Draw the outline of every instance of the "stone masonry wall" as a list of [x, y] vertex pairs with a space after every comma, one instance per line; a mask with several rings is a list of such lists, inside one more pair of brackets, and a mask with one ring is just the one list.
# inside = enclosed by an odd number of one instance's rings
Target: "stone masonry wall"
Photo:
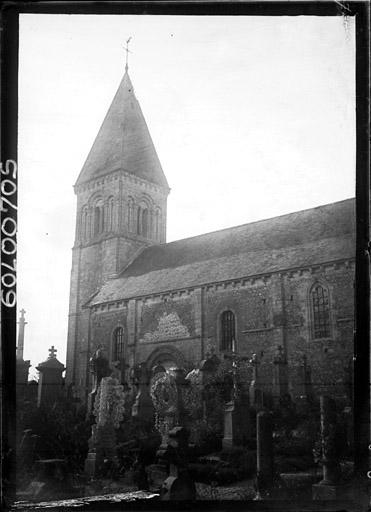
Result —
[[[119, 325], [123, 326], [128, 362], [150, 362], [161, 358], [163, 352], [165, 360], [172, 353], [182, 355], [181, 364], [188, 368], [196, 367], [209, 347], [213, 346], [218, 355], [224, 357], [220, 351], [221, 333], [221, 313], [226, 310], [234, 311], [236, 321], [236, 347], [239, 354], [250, 357], [256, 352], [260, 361], [259, 374], [266, 389], [271, 391], [273, 382], [273, 359], [276, 354], [278, 345], [283, 346], [288, 362], [289, 391], [296, 396], [301, 384], [300, 367], [304, 353], [312, 370], [312, 381], [316, 393], [325, 392], [339, 396], [344, 394], [344, 369], [352, 356], [353, 346], [353, 292], [354, 264], [343, 264], [306, 269], [250, 279], [246, 278], [232, 283], [217, 284], [182, 292], [177, 292], [149, 298], [134, 299], [120, 305], [103, 306], [92, 313], [90, 347], [99, 341], [110, 345], [114, 329]], [[312, 332], [309, 290], [318, 281], [329, 289], [331, 312], [331, 337], [319, 340], [313, 339]]]

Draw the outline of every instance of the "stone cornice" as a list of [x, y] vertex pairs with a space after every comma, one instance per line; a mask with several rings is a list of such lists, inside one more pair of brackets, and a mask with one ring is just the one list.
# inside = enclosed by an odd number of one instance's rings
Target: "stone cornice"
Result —
[[128, 181], [134, 184], [141, 184], [148, 190], [154, 191], [158, 193], [163, 193], [165, 192], [167, 196], [171, 189], [169, 188], [161, 187], [153, 183], [138, 177], [122, 169], [117, 169], [109, 171], [104, 174], [92, 179], [78, 185], [74, 185], [75, 194], [78, 194], [84, 191], [88, 190], [92, 191], [104, 184], [116, 180], [120, 177], [124, 177]]

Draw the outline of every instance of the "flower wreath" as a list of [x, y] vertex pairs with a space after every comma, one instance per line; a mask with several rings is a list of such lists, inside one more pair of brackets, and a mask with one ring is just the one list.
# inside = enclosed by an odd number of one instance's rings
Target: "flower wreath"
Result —
[[95, 415], [97, 424], [102, 426], [111, 421], [114, 427], [118, 428], [123, 419], [123, 415], [125, 411], [125, 403], [123, 390], [123, 386], [118, 384], [118, 380], [111, 377], [106, 377], [102, 379], [95, 398], [93, 413]]
[[163, 414], [172, 406], [176, 406], [178, 397], [177, 387], [173, 378], [169, 374], [165, 374], [159, 378], [152, 384], [151, 391], [151, 395], [154, 406], [158, 414]]

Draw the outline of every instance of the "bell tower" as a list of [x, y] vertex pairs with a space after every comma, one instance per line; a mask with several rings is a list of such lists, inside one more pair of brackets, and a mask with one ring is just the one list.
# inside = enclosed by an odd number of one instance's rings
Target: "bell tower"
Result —
[[74, 187], [77, 198], [75, 241], [72, 250], [72, 261], [67, 349], [67, 367], [66, 378], [67, 384], [73, 384], [78, 388], [84, 387], [87, 367], [87, 335], [89, 327], [89, 313], [83, 306], [100, 288], [107, 279], [116, 277], [148, 245], [166, 243], [166, 220], [167, 198], [170, 190], [155, 149], [131, 81], [126, 63], [125, 72], [117, 91]]

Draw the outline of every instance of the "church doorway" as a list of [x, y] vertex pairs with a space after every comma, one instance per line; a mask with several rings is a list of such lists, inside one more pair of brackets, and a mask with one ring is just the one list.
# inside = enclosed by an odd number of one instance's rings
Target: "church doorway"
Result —
[[183, 354], [179, 350], [172, 347], [166, 346], [154, 350], [147, 359], [146, 364], [148, 369], [152, 371], [156, 366], [162, 366], [166, 370], [173, 368], [183, 368], [186, 362]]

